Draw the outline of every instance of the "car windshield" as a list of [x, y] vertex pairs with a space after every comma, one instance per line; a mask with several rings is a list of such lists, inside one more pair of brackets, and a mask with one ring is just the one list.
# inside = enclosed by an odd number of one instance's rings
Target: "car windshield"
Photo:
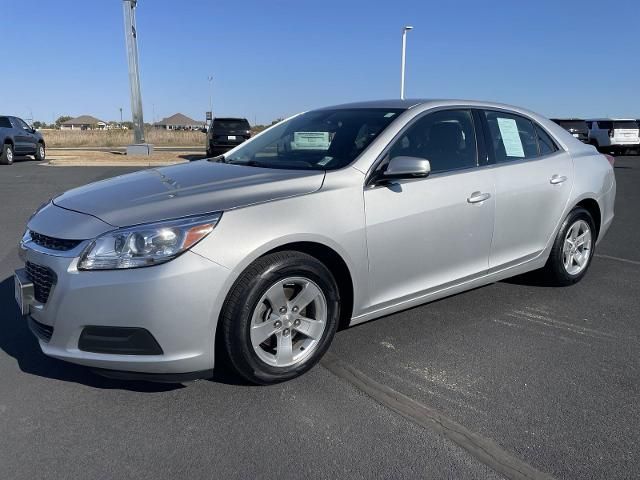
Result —
[[221, 119], [214, 120], [213, 128], [217, 130], [249, 130], [250, 126], [246, 120]]
[[638, 124], [634, 121], [614, 121], [613, 124], [613, 128], [616, 129], [638, 129]]
[[333, 109], [313, 111], [299, 115], [274, 127], [240, 147], [224, 159], [227, 163], [247, 165], [268, 168], [321, 170], [332, 170], [341, 168], [350, 164], [403, 110], [399, 109], [373, 109]]

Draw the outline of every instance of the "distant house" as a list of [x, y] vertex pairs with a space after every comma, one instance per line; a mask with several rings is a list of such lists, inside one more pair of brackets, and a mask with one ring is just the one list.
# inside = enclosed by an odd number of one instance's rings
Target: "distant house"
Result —
[[109, 128], [107, 123], [92, 116], [88, 115], [81, 115], [81, 116], [66, 121], [61, 124], [61, 130], [103, 130]]
[[194, 120], [180, 113], [177, 113], [153, 124], [155, 128], [170, 130], [199, 130], [205, 126], [205, 122], [199, 121]]

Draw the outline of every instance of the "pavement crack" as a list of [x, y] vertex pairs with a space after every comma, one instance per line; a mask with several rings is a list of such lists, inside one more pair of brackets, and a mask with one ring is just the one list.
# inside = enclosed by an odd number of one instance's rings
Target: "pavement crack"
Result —
[[324, 367], [339, 378], [351, 384], [374, 400], [418, 425], [424, 428], [430, 428], [441, 434], [462, 448], [478, 460], [509, 479], [516, 480], [552, 480], [553, 477], [536, 469], [511, 453], [505, 450], [492, 440], [481, 436], [473, 432], [437, 411], [393, 389], [374, 380], [355, 368], [343, 361], [332, 353], [328, 352], [321, 362]]

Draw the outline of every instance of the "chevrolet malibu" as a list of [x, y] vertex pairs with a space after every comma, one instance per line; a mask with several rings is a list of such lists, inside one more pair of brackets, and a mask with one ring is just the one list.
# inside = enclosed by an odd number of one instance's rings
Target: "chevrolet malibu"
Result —
[[338, 327], [352, 325], [536, 269], [550, 285], [566, 286], [578, 282], [587, 272], [596, 247], [613, 221], [616, 183], [609, 160], [544, 117], [520, 108], [472, 101], [394, 100], [341, 105], [299, 114], [272, 127], [222, 156], [182, 165], [145, 170], [74, 189], [52, 199], [32, 216], [19, 246], [25, 266], [14, 274], [18, 306], [46, 355], [90, 367], [107, 376], [179, 382], [213, 375], [214, 364], [223, 364], [248, 381], [265, 385], [291, 379], [310, 369], [326, 352]]

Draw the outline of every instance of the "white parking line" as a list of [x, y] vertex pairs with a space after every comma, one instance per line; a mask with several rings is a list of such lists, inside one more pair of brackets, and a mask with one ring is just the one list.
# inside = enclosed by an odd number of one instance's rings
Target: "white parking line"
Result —
[[633, 260], [612, 256], [599, 254], [595, 254], [595, 256], [600, 258], [618, 261], [635, 265], [640, 265], [640, 261]]

